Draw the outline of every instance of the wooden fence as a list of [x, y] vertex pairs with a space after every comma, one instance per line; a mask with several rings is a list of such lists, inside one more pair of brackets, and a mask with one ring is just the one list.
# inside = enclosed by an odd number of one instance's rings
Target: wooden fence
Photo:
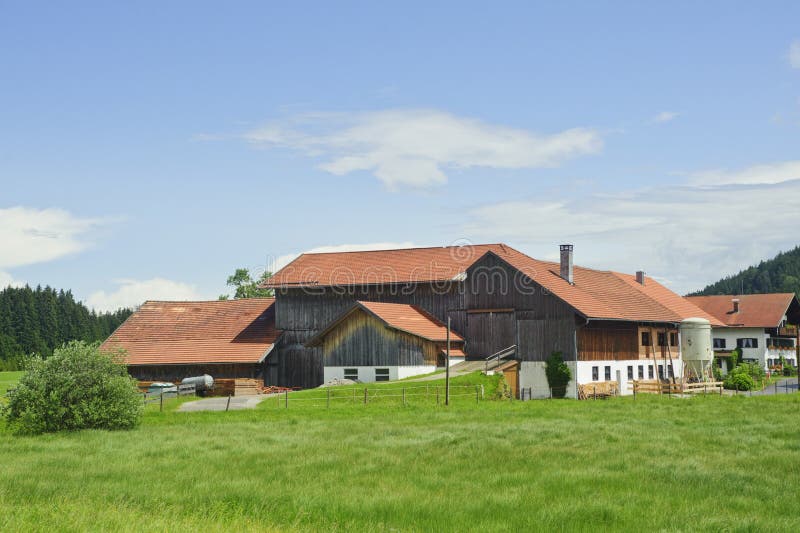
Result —
[[[444, 405], [446, 401], [446, 390], [444, 385], [414, 385], [398, 387], [350, 387], [346, 386], [321, 388], [308, 390], [299, 395], [293, 394], [287, 390], [282, 393], [275, 395], [274, 406], [278, 408], [290, 408], [290, 405], [304, 405], [329, 408], [339, 405], [399, 404], [404, 406], [412, 404], [427, 403]], [[484, 399], [484, 388], [480, 385], [450, 385], [450, 401], [462, 403], [466, 401], [479, 402]]]

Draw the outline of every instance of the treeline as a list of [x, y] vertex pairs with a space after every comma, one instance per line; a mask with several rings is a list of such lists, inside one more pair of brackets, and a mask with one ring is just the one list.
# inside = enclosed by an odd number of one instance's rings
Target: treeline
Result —
[[75, 300], [71, 292], [38, 286], [34, 289], [27, 286], [22, 288], [7, 287], [0, 292], [0, 370], [15, 370], [21, 368], [24, 358], [30, 354], [35, 353], [46, 357], [50, 356], [55, 348], [70, 340], [99, 341], [106, 339], [133, 311], [127, 309], [109, 313], [96, 313], [90, 310], [82, 303]]
[[718, 281], [691, 295], [743, 294], [751, 294], [785, 292], [800, 293], [800, 246], [790, 251], [780, 253], [775, 257], [769, 260], [760, 262], [757, 266], [752, 266], [736, 274]]

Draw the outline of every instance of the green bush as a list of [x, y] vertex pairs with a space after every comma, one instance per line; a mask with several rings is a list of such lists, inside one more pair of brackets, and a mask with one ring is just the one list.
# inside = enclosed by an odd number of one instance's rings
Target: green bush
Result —
[[567, 386], [571, 378], [571, 372], [568, 366], [563, 360], [561, 352], [553, 352], [550, 357], [546, 360], [545, 371], [549, 386], [552, 390], [552, 394], [554, 398], [563, 398], [566, 394]]
[[785, 365], [782, 371], [784, 376], [795, 376], [798, 369], [790, 365]]
[[752, 390], [754, 387], [754, 380], [750, 373], [749, 365], [745, 364], [742, 364], [730, 371], [724, 380], [723, 384], [724, 388], [733, 390], [746, 391]]
[[125, 366], [117, 362], [118, 356], [100, 353], [98, 345], [73, 341], [56, 350], [49, 359], [32, 358], [16, 389], [8, 393], [9, 403], [3, 409], [8, 426], [17, 434], [35, 434], [65, 430], [92, 429], [128, 429], [138, 425], [143, 407], [135, 382], [128, 374]]

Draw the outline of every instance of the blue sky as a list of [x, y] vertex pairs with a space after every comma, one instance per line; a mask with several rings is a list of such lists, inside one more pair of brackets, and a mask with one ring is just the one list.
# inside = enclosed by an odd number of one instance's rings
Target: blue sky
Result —
[[0, 283], [40, 283], [69, 289], [98, 309], [134, 304], [148, 298], [213, 298], [225, 291], [224, 279], [239, 265], [257, 270], [303, 251], [351, 246], [443, 245], [455, 242], [505, 242], [543, 260], [555, 257], [559, 242], [574, 242], [577, 264], [626, 271], [642, 269], [680, 291], [688, 291], [799, 243], [800, 208], [800, 3], [731, 3], [491, 3], [321, 3], [220, 2], [56, 3], [0, 2]]

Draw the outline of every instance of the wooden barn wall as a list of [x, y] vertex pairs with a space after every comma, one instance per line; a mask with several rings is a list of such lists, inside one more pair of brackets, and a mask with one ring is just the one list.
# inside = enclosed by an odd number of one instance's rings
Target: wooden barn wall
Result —
[[323, 343], [323, 364], [327, 366], [410, 366], [435, 365], [437, 358], [437, 348], [435, 343], [387, 328], [384, 324], [365, 312], [356, 312], [327, 335]]
[[279, 342], [265, 361], [265, 384], [288, 387], [312, 388], [320, 385], [323, 381], [322, 353], [320, 348], [306, 348], [305, 343], [316, 333], [312, 331], [284, 331], [281, 336]]
[[638, 339], [638, 329], [636, 323], [605, 321], [603, 322], [591, 322], [578, 330], [578, 354], [579, 360], [589, 361], [600, 360], [627, 360], [639, 358]]
[[523, 361], [543, 361], [554, 351], [561, 351], [565, 359], [573, 359], [575, 347], [575, 314], [574, 310], [524, 275], [495, 256], [489, 254], [469, 268], [466, 282], [465, 297], [467, 324], [467, 351], [471, 357], [485, 357], [511, 345], [518, 345], [518, 358]]
[[197, 364], [193, 365], [142, 365], [128, 366], [128, 373], [136, 379], [144, 381], [160, 381], [175, 382], [187, 377], [201, 376], [206, 373], [216, 379], [243, 378], [262, 378], [263, 365], [258, 364]]
[[381, 286], [371, 286], [340, 288], [323, 287], [306, 289], [298, 288], [280, 289], [276, 290], [276, 328], [283, 330], [303, 330], [320, 331], [352, 306], [356, 300], [392, 303], [402, 303], [416, 305], [424, 309], [445, 323], [449, 314], [451, 318], [453, 331], [463, 333], [465, 325], [463, 284], [454, 282], [439, 286], [432, 284]]

